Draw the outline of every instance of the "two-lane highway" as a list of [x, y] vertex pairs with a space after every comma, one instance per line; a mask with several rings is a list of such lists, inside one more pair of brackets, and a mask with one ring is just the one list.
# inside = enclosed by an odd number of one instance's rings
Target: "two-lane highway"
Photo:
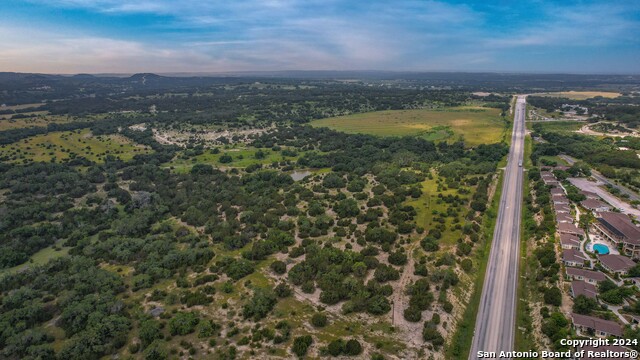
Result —
[[515, 107], [514, 121], [511, 146], [506, 167], [504, 172], [503, 185], [490, 254], [481, 297], [469, 359], [478, 359], [478, 351], [495, 352], [498, 356], [501, 351], [513, 351], [514, 339], [519, 253], [519, 248], [523, 182], [523, 163], [525, 128], [526, 96], [518, 96]]

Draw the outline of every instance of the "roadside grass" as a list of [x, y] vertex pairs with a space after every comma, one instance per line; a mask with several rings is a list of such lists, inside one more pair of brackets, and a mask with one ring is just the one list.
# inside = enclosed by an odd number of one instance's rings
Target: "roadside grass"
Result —
[[[533, 323], [530, 312], [529, 301], [531, 297], [530, 290], [535, 287], [535, 278], [531, 276], [528, 270], [528, 240], [532, 235], [527, 229], [525, 225], [533, 216], [529, 211], [523, 200], [523, 206], [521, 215], [520, 246], [517, 295], [516, 306], [516, 316], [514, 344], [515, 351], [528, 351], [536, 349], [535, 342], [531, 334], [533, 330]], [[532, 140], [530, 136], [525, 136], [524, 163], [525, 169], [531, 169], [533, 165], [530, 157], [532, 150]], [[525, 171], [523, 185], [523, 195], [525, 199], [530, 190], [528, 175]]]
[[575, 132], [585, 125], [585, 122], [569, 121], [547, 121], [545, 122], [539, 122], [535, 123], [540, 126], [546, 131], [552, 132], [567, 133]]
[[563, 92], [552, 92], [532, 94], [532, 95], [539, 96], [555, 97], [568, 98], [574, 100], [583, 100], [599, 96], [605, 98], [615, 98], [621, 96], [621, 94], [617, 92], [599, 91], [567, 91]]
[[332, 129], [348, 133], [361, 133], [382, 136], [419, 136], [432, 141], [456, 141], [462, 138], [468, 146], [475, 146], [481, 144], [497, 143], [501, 141], [505, 128], [505, 124], [498, 109], [475, 106], [461, 106], [436, 110], [430, 109], [391, 110], [349, 115], [316, 120], [310, 123], [315, 127], [328, 127]]
[[110, 155], [122, 160], [130, 160], [134, 155], [150, 153], [152, 150], [145, 146], [136, 144], [124, 136], [118, 135], [109, 135], [93, 136], [88, 129], [72, 131], [56, 132], [34, 136], [12, 144], [0, 145], [0, 160], [17, 163], [36, 162], [45, 162], [66, 160], [78, 156], [84, 157], [92, 161], [103, 162], [105, 156]]
[[499, 204], [502, 191], [503, 179], [503, 172], [500, 171], [499, 179], [494, 196], [491, 201], [491, 205], [484, 214], [482, 223], [483, 237], [475, 254], [475, 261], [478, 265], [476, 271], [477, 275], [472, 295], [469, 302], [466, 307], [461, 320], [449, 344], [447, 344], [445, 351], [445, 358], [450, 359], [468, 359], [471, 347], [475, 329], [475, 325], [486, 274], [486, 269], [490, 253], [493, 233], [496, 223]]
[[540, 156], [539, 158], [539, 162], [542, 163], [543, 161], [556, 162], [558, 166], [559, 165], [565, 166], [569, 164], [563, 159], [558, 156]]

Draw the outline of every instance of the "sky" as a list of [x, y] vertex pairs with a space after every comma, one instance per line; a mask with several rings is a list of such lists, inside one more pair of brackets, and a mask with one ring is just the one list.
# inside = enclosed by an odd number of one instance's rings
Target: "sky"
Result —
[[509, 0], [474, 1], [366, 0], [58, 0], [2, 0], [0, 11], [0, 71], [55, 73], [218, 72], [305, 70], [469, 71], [634, 74], [640, 73], [640, 0], [581, 1]]

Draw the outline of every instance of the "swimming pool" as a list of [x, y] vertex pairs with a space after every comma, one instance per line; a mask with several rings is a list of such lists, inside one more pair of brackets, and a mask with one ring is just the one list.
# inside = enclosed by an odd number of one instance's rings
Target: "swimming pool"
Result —
[[594, 251], [595, 252], [601, 255], [609, 254], [609, 249], [606, 245], [602, 244], [594, 244], [592, 247]]

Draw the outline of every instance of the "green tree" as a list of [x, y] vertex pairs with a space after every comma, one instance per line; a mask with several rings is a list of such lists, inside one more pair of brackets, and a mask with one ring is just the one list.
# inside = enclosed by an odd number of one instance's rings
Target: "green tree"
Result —
[[588, 315], [599, 306], [595, 299], [587, 297], [583, 295], [580, 295], [575, 298], [573, 308], [573, 312], [584, 315]]
[[141, 322], [140, 324], [138, 337], [140, 338], [143, 349], [147, 347], [154, 341], [157, 339], [161, 339], [163, 336], [161, 331], [159, 322], [153, 319], [149, 319]]
[[562, 295], [560, 289], [556, 287], [552, 287], [547, 289], [546, 289], [544, 293], [544, 299], [545, 303], [549, 305], [560, 306], [562, 303]]
[[301, 357], [305, 356], [308, 351], [308, 349], [311, 345], [313, 342], [313, 338], [309, 335], [305, 335], [303, 336], [299, 336], [295, 338], [294, 339], [292, 346], [292, 352], [299, 357]]

